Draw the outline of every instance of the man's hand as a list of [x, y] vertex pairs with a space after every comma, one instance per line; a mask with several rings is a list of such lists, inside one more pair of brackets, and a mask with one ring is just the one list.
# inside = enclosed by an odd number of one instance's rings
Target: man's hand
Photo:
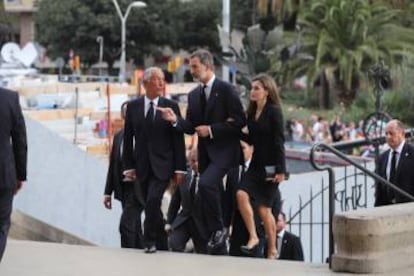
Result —
[[201, 125], [195, 128], [195, 129], [199, 137], [209, 137], [210, 133], [209, 132], [209, 126], [207, 125]]
[[123, 180], [125, 182], [131, 181], [129, 182], [136, 181], [134, 180], [138, 177], [136, 177], [136, 173], [134, 169], [130, 170], [128, 170], [123, 172], [124, 177]]
[[103, 201], [105, 208], [110, 209], [112, 209], [112, 200], [110, 195], [104, 195], [104, 201]]
[[170, 233], [172, 230], [171, 224], [165, 224], [164, 229], [167, 234], [171, 234]]
[[22, 187], [23, 185], [23, 181], [17, 180], [17, 183], [14, 191], [14, 195], [16, 195]]
[[184, 173], [182, 173], [176, 172], [174, 175], [174, 181], [177, 186], [182, 185], [180, 184], [184, 183], [185, 176]]
[[173, 110], [171, 108], [167, 107], [157, 107], [156, 110], [160, 111], [163, 119], [170, 122], [170, 123], [175, 124], [177, 121], [177, 117]]

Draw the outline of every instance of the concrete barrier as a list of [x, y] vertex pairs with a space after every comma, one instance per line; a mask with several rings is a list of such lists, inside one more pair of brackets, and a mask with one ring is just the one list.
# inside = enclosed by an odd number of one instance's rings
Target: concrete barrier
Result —
[[332, 270], [339, 272], [366, 273], [381, 273], [404, 269], [411, 267], [414, 269], [414, 203], [408, 203], [376, 208], [353, 211], [335, 215], [333, 223], [333, 228], [336, 251], [332, 259]]
[[93, 244], [85, 240], [75, 236], [60, 229], [52, 226], [39, 220], [27, 215], [22, 212], [15, 210], [12, 214], [12, 222], [10, 231], [9, 238], [21, 240], [26, 240], [46, 242], [53, 242], [69, 244], [84, 245], [93, 245]]

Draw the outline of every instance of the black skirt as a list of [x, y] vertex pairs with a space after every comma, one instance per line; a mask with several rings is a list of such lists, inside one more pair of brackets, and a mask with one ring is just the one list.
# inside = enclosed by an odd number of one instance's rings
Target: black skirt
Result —
[[278, 190], [278, 184], [271, 181], [266, 181], [266, 173], [264, 168], [258, 168], [250, 167], [243, 175], [239, 187], [239, 189], [244, 191], [248, 193], [252, 201], [255, 206], [261, 205], [270, 208], [274, 207], [277, 196]]

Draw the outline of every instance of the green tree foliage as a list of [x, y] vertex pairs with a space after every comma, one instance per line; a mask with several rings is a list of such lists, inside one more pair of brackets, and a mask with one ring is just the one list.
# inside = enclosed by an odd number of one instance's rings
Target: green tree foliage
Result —
[[359, 87], [361, 78], [365, 76], [369, 67], [381, 60], [391, 67], [401, 63], [405, 57], [414, 54], [414, 29], [402, 27], [398, 19], [401, 11], [378, 4], [370, 4], [368, 0], [310, 0], [308, 4], [301, 7], [299, 18], [299, 23], [303, 31], [302, 51], [313, 58], [295, 63], [293, 75], [297, 76], [306, 72], [310, 84], [314, 84], [315, 80], [320, 79], [321, 86], [325, 88], [326, 95], [332, 93], [332, 85], [327, 84], [326, 70], [333, 71], [334, 85], [340, 101], [351, 103]]
[[[104, 60], [111, 65], [120, 55], [121, 33], [121, 22], [112, 1], [108, 0], [41, 0], [39, 4], [39, 8], [35, 18], [36, 26], [36, 40], [47, 47], [48, 55], [54, 58], [59, 56], [67, 58], [70, 49], [74, 50], [76, 54], [80, 55], [82, 62], [90, 64], [97, 62], [99, 53], [96, 40], [97, 36], [104, 36]], [[147, 7], [140, 9], [133, 8], [130, 13], [126, 25], [127, 49], [127, 59], [132, 58], [140, 62], [145, 54], [158, 54], [161, 47], [168, 45], [174, 49], [194, 47], [208, 47], [212, 49], [218, 49], [217, 25], [220, 12], [219, 2], [215, 0], [196, 0], [184, 4], [178, 0], [153, 0], [147, 1]], [[131, 0], [118, 0], [121, 9], [124, 13]]]

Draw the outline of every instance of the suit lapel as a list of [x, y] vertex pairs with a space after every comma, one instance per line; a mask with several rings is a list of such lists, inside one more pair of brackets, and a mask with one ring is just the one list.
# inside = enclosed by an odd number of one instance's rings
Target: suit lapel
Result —
[[400, 154], [399, 163], [398, 161], [396, 172], [396, 177], [398, 177], [401, 170], [403, 164], [409, 156], [410, 154], [408, 150], [408, 145], [406, 144], [407, 142], [404, 145], [404, 146], [401, 153]]
[[138, 104], [138, 120], [140, 121], [145, 120], [145, 106], [144, 97], [143, 95], [140, 99], [139, 97]]
[[389, 150], [388, 150], [387, 154], [384, 154], [381, 161], [381, 170], [380, 174], [384, 177], [382, 178], [388, 179], [387, 176], [386, 170], [387, 168], [389, 158], [389, 154], [392, 152]]
[[[158, 123], [162, 118], [161, 119], [160, 112], [157, 110], [155, 110], [155, 112], [154, 123]], [[158, 106], [161, 107], [166, 107], [165, 103], [164, 98], [163, 99], [160, 95], [158, 102]]]

